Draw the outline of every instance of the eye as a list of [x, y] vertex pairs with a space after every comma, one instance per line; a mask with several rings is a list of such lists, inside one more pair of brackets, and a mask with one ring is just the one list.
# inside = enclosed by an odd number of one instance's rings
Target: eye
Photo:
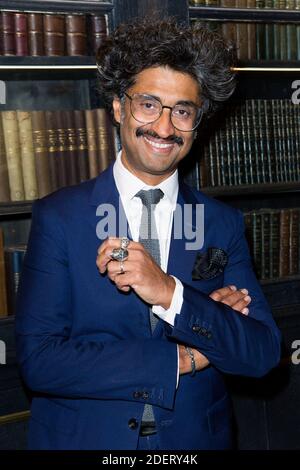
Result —
[[176, 106], [175, 108], [174, 106], [173, 113], [175, 117], [182, 119], [190, 119], [192, 115], [192, 111], [189, 107], [183, 106]]

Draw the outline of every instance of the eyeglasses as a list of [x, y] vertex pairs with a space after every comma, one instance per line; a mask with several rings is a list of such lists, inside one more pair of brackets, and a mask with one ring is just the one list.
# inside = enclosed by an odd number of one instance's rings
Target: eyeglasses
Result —
[[164, 108], [171, 109], [170, 118], [173, 125], [177, 130], [185, 132], [190, 132], [196, 129], [200, 122], [203, 114], [203, 108], [199, 107], [192, 103], [188, 102], [177, 103], [174, 107], [167, 106], [163, 106], [161, 102], [156, 98], [150, 95], [136, 93], [130, 96], [125, 92], [126, 97], [130, 100], [130, 110], [134, 119], [140, 123], [147, 124], [154, 122], [159, 119], [162, 114]]

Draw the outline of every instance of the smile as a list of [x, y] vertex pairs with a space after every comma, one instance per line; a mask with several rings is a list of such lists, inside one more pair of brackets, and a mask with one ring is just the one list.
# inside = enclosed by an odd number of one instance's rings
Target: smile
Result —
[[170, 148], [175, 144], [173, 143], [168, 144], [164, 143], [158, 143], [148, 139], [145, 135], [144, 138], [147, 142], [148, 143], [155, 148], [160, 149], [166, 149]]

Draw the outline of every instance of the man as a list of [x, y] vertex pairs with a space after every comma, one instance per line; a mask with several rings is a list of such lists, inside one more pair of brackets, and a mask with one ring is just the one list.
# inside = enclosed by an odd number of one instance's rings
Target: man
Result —
[[[230, 96], [234, 89], [234, 78], [230, 69], [231, 53], [222, 39], [202, 28], [179, 26], [171, 20], [150, 22], [146, 20], [120, 27], [100, 48], [97, 58], [102, 96], [120, 128], [122, 150], [115, 164], [97, 178], [79, 186], [62, 189], [34, 204], [32, 227], [20, 288], [17, 327], [19, 360], [25, 381], [34, 392], [29, 441], [30, 449], [221, 449], [230, 448], [231, 438], [229, 401], [223, 379], [223, 373], [261, 377], [278, 363], [280, 348], [280, 336], [252, 269], [244, 236], [243, 216], [237, 211], [209, 198], [178, 181], [177, 165], [188, 154], [201, 118]], [[102, 232], [105, 224], [111, 225], [111, 217], [104, 216], [112, 207], [117, 215], [108, 236]], [[128, 224], [128, 239], [121, 229], [122, 213]], [[192, 229], [195, 239], [193, 243], [186, 228]], [[198, 242], [204, 232], [203, 246]]]

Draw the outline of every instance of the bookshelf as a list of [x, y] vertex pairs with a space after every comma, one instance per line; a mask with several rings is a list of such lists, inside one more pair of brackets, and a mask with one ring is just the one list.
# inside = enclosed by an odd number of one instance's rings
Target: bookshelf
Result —
[[[189, 21], [201, 21], [241, 45], [241, 49], [235, 69], [237, 73], [238, 85], [235, 94], [222, 111], [223, 117], [209, 122], [204, 134], [210, 134], [203, 148], [203, 142], [199, 139], [195, 151], [194, 168], [190, 172], [190, 180], [195, 186], [202, 187], [204, 192], [241, 210], [255, 221], [256, 228], [251, 233], [260, 240], [252, 254], [260, 263], [259, 269], [270, 262], [269, 247], [282, 265], [289, 249], [291, 260], [298, 256], [298, 272], [292, 275], [278, 276], [271, 279], [261, 279], [261, 286], [272, 308], [273, 315], [283, 335], [282, 359], [281, 364], [263, 379], [256, 380], [237, 377], [227, 378], [235, 412], [236, 438], [236, 447], [243, 450], [284, 449], [299, 449], [299, 443], [295, 437], [300, 417], [295, 408], [300, 389], [300, 377], [298, 368], [291, 362], [293, 340], [300, 338], [300, 264], [300, 224], [299, 220], [300, 196], [299, 126], [300, 122], [299, 104], [292, 104], [293, 84], [299, 79], [300, 17], [300, 3], [291, 1], [266, 0], [259, 2], [248, 0], [216, 0], [203, 2], [189, 2]], [[251, 184], [240, 184], [229, 178], [225, 185], [219, 180], [213, 185], [201, 180], [201, 172], [211, 165], [211, 170], [216, 170], [216, 158], [223, 159], [223, 169], [229, 166], [235, 172], [232, 156], [240, 159], [239, 163], [253, 170], [259, 159], [249, 165], [248, 158], [260, 156], [262, 165], [270, 157], [276, 166], [293, 158], [294, 178], [282, 174], [270, 181], [258, 182], [253, 178]], [[273, 236], [268, 224], [272, 217], [283, 217], [298, 211], [295, 227], [287, 234], [282, 225], [281, 232]], [[283, 237], [286, 253], [277, 245], [278, 237]], [[242, 39], [243, 33], [248, 40], [248, 52]], [[249, 43], [252, 39], [252, 55], [249, 52]], [[262, 8], [245, 8], [257, 4]], [[245, 149], [236, 142], [247, 143]], [[277, 40], [277, 56], [273, 47]], [[270, 47], [265, 52], [261, 46]], [[275, 148], [279, 142], [280, 153]], [[262, 170], [263, 166], [257, 166], [256, 170]], [[289, 51], [293, 40], [293, 49]], [[267, 222], [263, 222], [265, 213]], [[270, 123], [275, 115], [274, 123]]]
[[[0, 62], [0, 80], [5, 84], [6, 100], [0, 104], [1, 122], [4, 113], [20, 109], [29, 113], [32, 121], [32, 113], [36, 112], [53, 114], [63, 112], [67, 116], [72, 117], [74, 113], [88, 113], [90, 119], [99, 124], [97, 113], [101, 105], [95, 91], [96, 69], [95, 58], [91, 48], [92, 41], [97, 39], [97, 29], [94, 36], [87, 43], [85, 55], [67, 55], [67, 36], [65, 36], [64, 54], [60, 56], [46, 55], [35, 56], [23, 55], [7, 55], [1, 49]], [[1, 302], [0, 323], [0, 340], [6, 344], [6, 363], [0, 365], [0, 449], [25, 449], [30, 403], [30, 393], [22, 382], [18, 371], [15, 346], [13, 305], [7, 282], [5, 282], [7, 311], [8, 315], [3, 316], [3, 302]], [[25, 196], [22, 200], [12, 200], [11, 190], [9, 200], [0, 196], [0, 234], [4, 241], [5, 277], [12, 281], [11, 276], [13, 276], [14, 290], [18, 281], [19, 273], [11, 271], [11, 260], [18, 261], [16, 270], [21, 269], [21, 246], [26, 244], [30, 230], [31, 214], [33, 200]], [[12, 0], [8, 1], [0, 1], [0, 10], [11, 14], [22, 13], [26, 15], [28, 27], [30, 14], [43, 15], [43, 20], [48, 13], [62, 15], [66, 24], [67, 15], [85, 15], [87, 23], [92, 18], [105, 17], [108, 30], [112, 30], [115, 24], [116, 6], [117, 2], [95, 0], [85, 1], [61, 1]], [[0, 294], [3, 286], [3, 269], [0, 278]], [[15, 250], [12, 255], [8, 249], [13, 246]], [[77, 141], [77, 158], [80, 147]], [[0, 255], [0, 269], [3, 260]], [[77, 133], [81, 132], [80, 128], [76, 128]], [[17, 20], [11, 15], [10, 20]], [[27, 31], [27, 42], [30, 39]], [[60, 140], [61, 145], [67, 142]], [[45, 34], [41, 39], [45, 41]], [[70, 149], [72, 143], [69, 138]], [[65, 128], [68, 122], [64, 121]], [[51, 138], [50, 134], [44, 137]], [[8, 149], [3, 144], [2, 148]]]
[[[95, 57], [91, 55], [77, 56], [0, 56], [0, 79], [6, 82], [8, 100], [6, 104], [0, 104], [0, 111], [19, 109], [53, 111], [62, 108], [73, 111], [78, 105], [81, 110], [100, 107], [95, 89], [96, 73]], [[209, 24], [244, 25], [300, 25], [300, 10], [269, 8], [227, 8], [219, 6], [188, 6], [187, 0], [117, 0], [103, 2], [99, 0], [80, 1], [42, 0], [0, 0], [0, 10], [23, 12], [97, 14], [106, 16], [108, 29], [112, 30], [117, 24], [132, 17], [148, 15], [156, 10], [163, 14], [173, 15], [182, 21], [203, 21]], [[0, 398], [3, 405], [0, 409], [0, 448], [24, 449], [30, 396], [22, 385], [17, 371], [14, 341], [14, 315], [2, 318], [0, 314], [0, 339], [8, 344], [8, 367], [0, 365]], [[254, 106], [260, 100], [290, 100], [292, 91], [291, 84], [299, 78], [299, 60], [279, 60], [262, 58], [258, 59], [240, 60], [235, 66], [238, 76], [238, 87], [229, 106], [254, 99]], [[245, 212], [267, 209], [278, 211], [285, 209], [291, 210], [300, 207], [300, 180], [290, 181], [262, 182], [253, 184], [205, 185], [204, 192]], [[261, 435], [261, 429], [266, 427], [264, 420], [260, 420], [262, 411], [272, 409], [275, 416], [273, 404], [266, 395], [272, 376], [262, 388], [263, 399], [257, 400], [253, 389], [258, 388], [257, 382], [246, 381], [246, 386], [238, 377], [231, 384], [239, 427], [237, 447], [242, 448], [274, 448], [279, 445], [275, 438], [272, 442]], [[300, 338], [300, 305], [299, 274], [270, 280], [261, 280], [263, 290], [273, 308], [274, 314], [283, 333], [286, 351], [285, 358], [291, 355], [291, 338]], [[4, 231], [5, 244], [10, 245], [26, 243], [30, 227], [32, 200], [0, 202], [0, 229]], [[203, 157], [203, 144], [200, 131], [199, 138], [194, 144], [192, 166], [183, 169], [189, 182], [200, 187], [200, 162]], [[276, 403], [281, 409], [290, 398], [289, 384], [284, 393], [280, 392]], [[252, 426], [248, 434], [245, 428], [252, 414], [245, 415], [248, 409], [255, 410], [259, 418]], [[218, 119], [208, 122], [207, 138], [214, 134], [220, 123]], [[261, 138], [258, 128], [251, 136], [251, 142], [258, 142]], [[287, 438], [293, 443], [292, 431], [285, 434], [284, 445], [288, 447]], [[230, 118], [232, 127], [225, 127], [225, 134], [234, 130], [234, 119]], [[249, 386], [249, 391], [245, 402], [245, 389]], [[288, 155], [292, 156], [292, 152], [288, 149]], [[246, 132], [244, 127], [239, 132]], [[257, 428], [258, 421], [262, 427]], [[299, 391], [300, 377], [297, 386]], [[291, 132], [287, 137], [292, 138]], [[237, 134], [237, 141], [241, 140]], [[295, 376], [294, 368], [291, 372]]]

